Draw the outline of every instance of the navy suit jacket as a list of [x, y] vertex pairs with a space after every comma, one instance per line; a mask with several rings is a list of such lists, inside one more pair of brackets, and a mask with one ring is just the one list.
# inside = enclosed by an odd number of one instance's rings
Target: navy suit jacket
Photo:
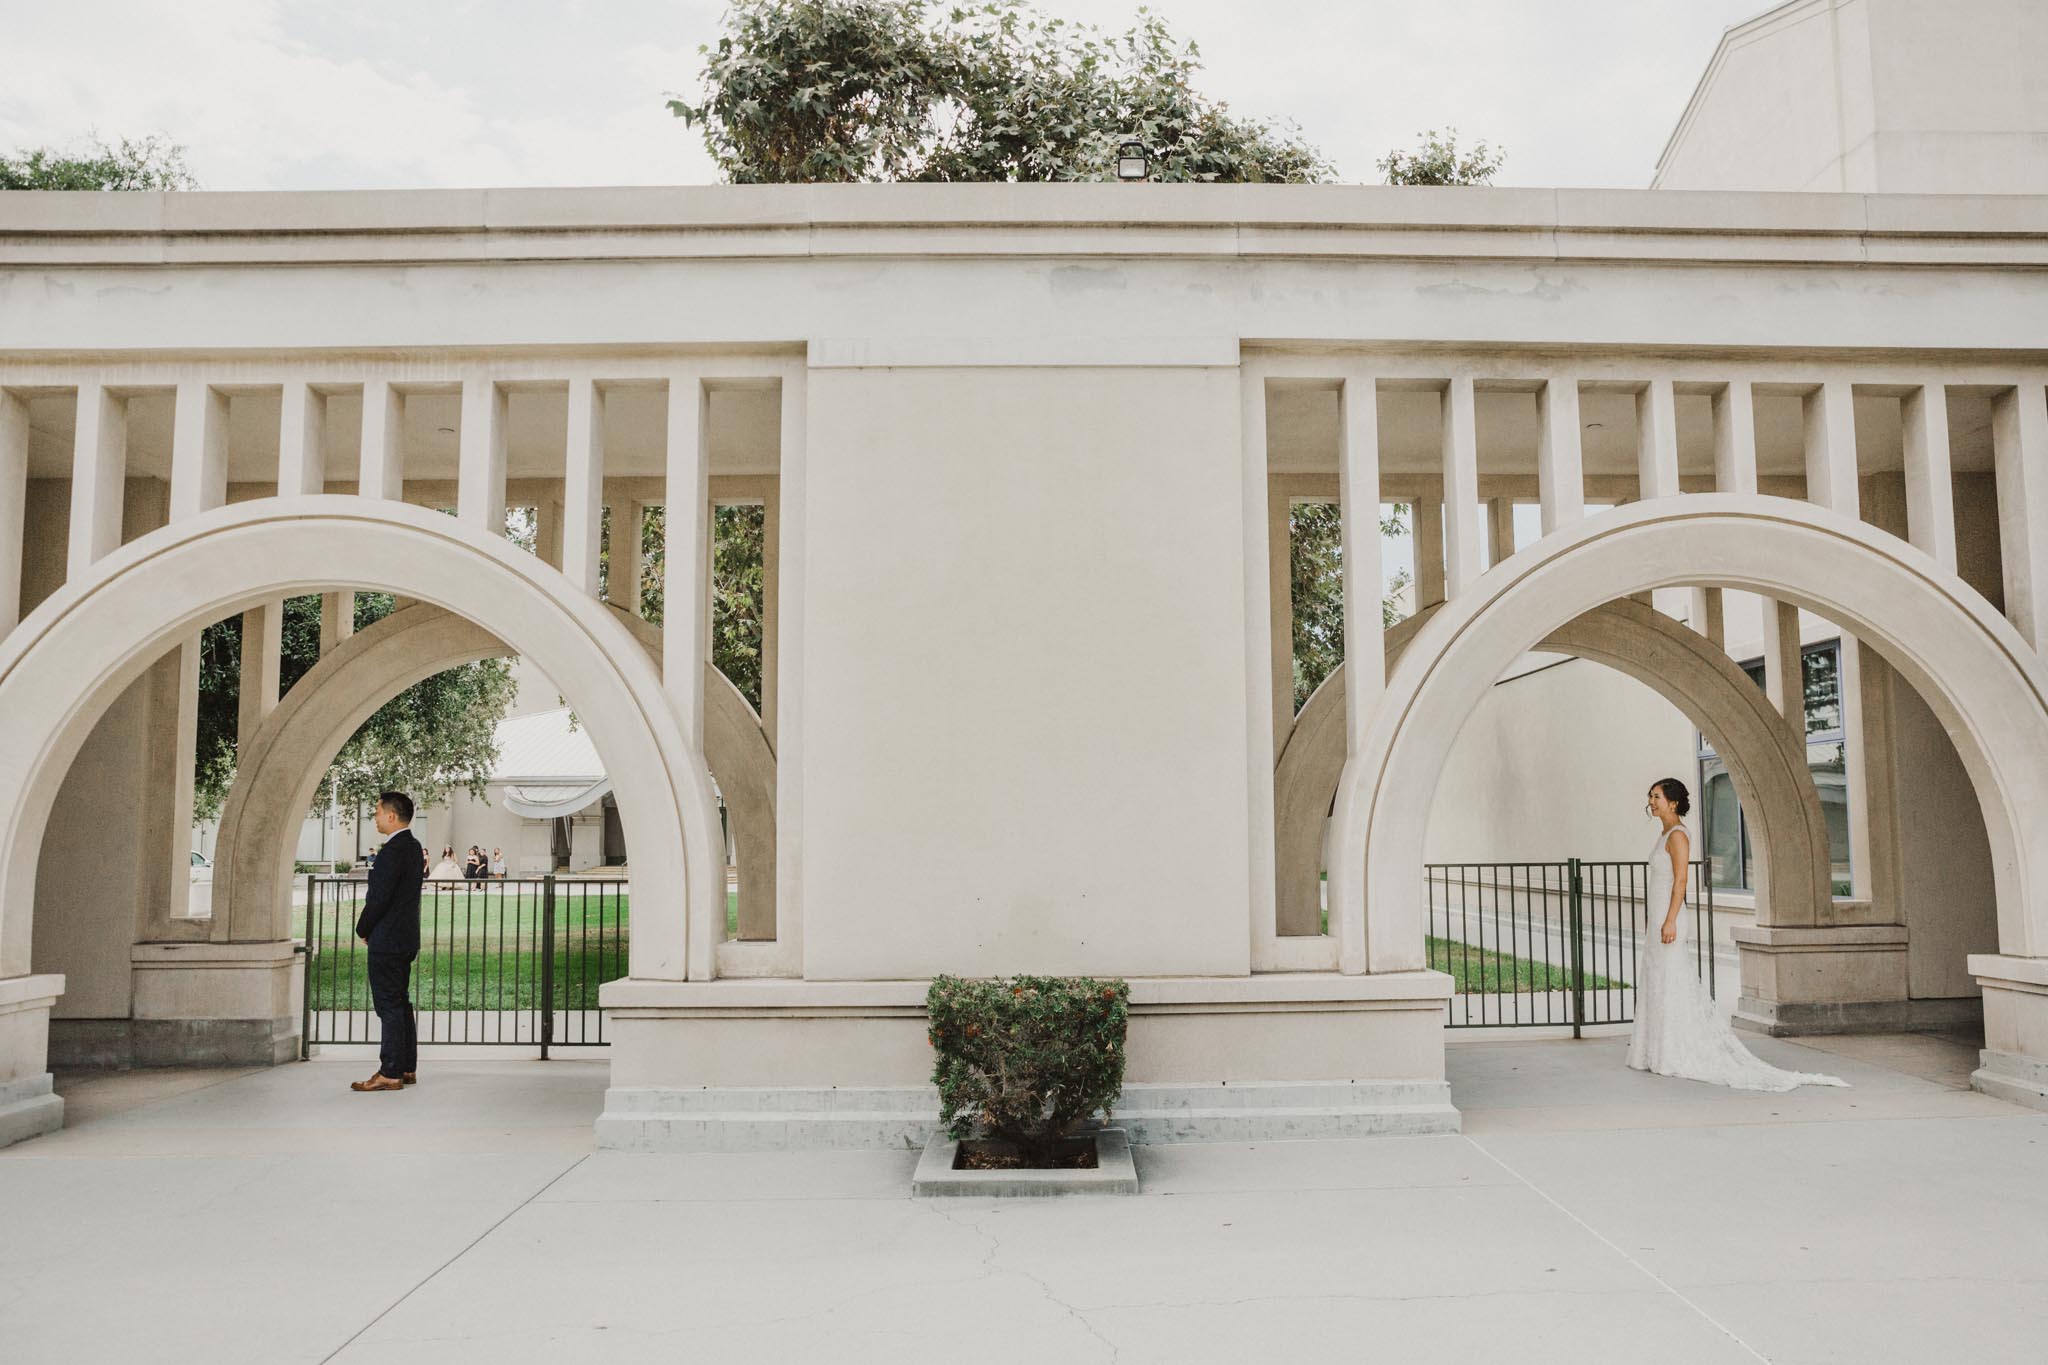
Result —
[[377, 854], [370, 870], [364, 906], [356, 925], [357, 936], [367, 939], [368, 951], [414, 957], [420, 948], [420, 901], [425, 872], [424, 853], [408, 827], [393, 834]]

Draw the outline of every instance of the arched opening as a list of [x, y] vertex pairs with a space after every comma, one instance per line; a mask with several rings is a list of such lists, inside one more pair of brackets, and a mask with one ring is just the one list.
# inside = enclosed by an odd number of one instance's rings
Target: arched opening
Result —
[[[1558, 624], [1618, 595], [1680, 584], [1762, 593], [1834, 619], [1872, 648], [1920, 694], [1954, 741], [1983, 814], [1997, 890], [2000, 958], [1971, 960], [1979, 975], [2012, 959], [2038, 956], [2048, 937], [2048, 828], [2035, 814], [2048, 783], [2048, 694], [2039, 660], [2004, 619], [1933, 561], [1869, 528], [1808, 505], [1743, 496], [1701, 495], [1627, 508], [1544, 539], [1458, 597], [1421, 628], [1414, 646], [1393, 671], [1366, 744], [1347, 766], [1338, 797], [1332, 916], [1347, 971], [1414, 969], [1422, 964], [1421, 867], [1412, 850], [1421, 847], [1438, 772], [1459, 728], [1493, 677]], [[1780, 926], [1822, 942], [1828, 925]], [[1987, 1033], [1996, 1032], [1987, 992]]]
[[[646, 852], [633, 873], [643, 911], [632, 945], [632, 973], [654, 978], [712, 975], [710, 922], [720, 918], [723, 887], [708, 773], [684, 741], [653, 660], [607, 607], [571, 592], [560, 575], [510, 545], [466, 531], [452, 519], [397, 504], [321, 497], [261, 502], [217, 510], [143, 537], [115, 552], [43, 604], [0, 648], [0, 702], [11, 722], [0, 745], [0, 769], [10, 777], [0, 798], [0, 976], [29, 973], [37, 861], [56, 786], [107, 705], [176, 638], [253, 602], [345, 583], [415, 598], [479, 622], [489, 636], [537, 662], [586, 708], [589, 730], [615, 780], [628, 837]], [[225, 943], [274, 942], [281, 903], [253, 897], [223, 908], [211, 932]]]

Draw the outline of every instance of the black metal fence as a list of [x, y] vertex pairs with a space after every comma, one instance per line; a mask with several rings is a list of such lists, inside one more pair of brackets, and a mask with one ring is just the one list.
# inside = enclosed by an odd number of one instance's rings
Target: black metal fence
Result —
[[[536, 1045], [544, 1058], [555, 1048], [606, 1045], [598, 987], [628, 973], [629, 909], [625, 882], [611, 879], [546, 878], [428, 881], [422, 889], [420, 953], [414, 964], [411, 989], [420, 1045]], [[354, 931], [367, 883], [359, 878], [308, 876], [304, 911], [297, 927], [306, 957], [302, 1036], [306, 1045], [376, 1042], [380, 1035], [368, 988], [366, 948]]]
[[[1638, 945], [1644, 928], [1645, 863], [1599, 862], [1572, 859], [1560, 862], [1426, 864], [1429, 965], [1456, 978], [1456, 992], [1448, 1003], [1448, 1027], [1570, 1026], [1576, 1038], [1587, 1024], [1618, 1024], [1632, 1021]], [[1712, 992], [1715, 988], [1712, 890], [1705, 861], [1694, 862], [1687, 899], [1697, 968]]]

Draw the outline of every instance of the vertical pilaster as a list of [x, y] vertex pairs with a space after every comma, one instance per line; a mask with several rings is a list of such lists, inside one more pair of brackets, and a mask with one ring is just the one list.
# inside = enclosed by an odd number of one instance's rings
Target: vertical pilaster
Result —
[[228, 402], [226, 396], [202, 381], [188, 381], [177, 385], [168, 516], [173, 523], [221, 506], [226, 499]]
[[2048, 645], [2048, 403], [2042, 382], [2026, 382], [1993, 398], [1992, 432], [2006, 615], [2036, 650]]
[[764, 499], [763, 626], [763, 648], [761, 698], [761, 717], [764, 731], [772, 745], [776, 743], [779, 678], [779, 619], [781, 503], [780, 481], [770, 481]]
[[799, 365], [786, 372], [781, 381], [776, 533], [768, 551], [778, 565], [776, 644], [777, 651], [776, 794], [776, 940], [787, 947], [793, 961], [801, 967], [804, 896], [804, 805], [801, 776], [803, 769], [804, 603], [808, 450], [806, 396], [807, 369]]
[[1445, 515], [1445, 590], [1447, 599], [1460, 595], [1480, 573], [1481, 540], [1476, 445], [1476, 411], [1473, 381], [1468, 377], [1451, 378], [1442, 397], [1442, 455]]
[[1292, 533], [1291, 528], [1292, 500], [1269, 473], [1265, 478], [1266, 498], [1265, 502], [1268, 621], [1272, 731], [1276, 754], [1290, 731], [1295, 717], [1293, 669], [1293, 616], [1291, 572]]
[[1680, 492], [1679, 480], [1675, 396], [1673, 383], [1669, 378], [1652, 380], [1636, 395], [1639, 499], [1647, 499], [1674, 496]]
[[0, 639], [4, 639], [19, 621], [26, 534], [27, 473], [30, 436], [28, 406], [24, 397], [0, 388]]
[[1446, 600], [1446, 570], [1443, 502], [1439, 499], [1417, 497], [1412, 506], [1415, 565], [1415, 601], [1417, 612]]
[[463, 382], [457, 517], [467, 526], [488, 535], [503, 536], [506, 528], [506, 426], [507, 400], [505, 390], [487, 377], [473, 377]]
[[1551, 378], [1537, 394], [1538, 424], [1538, 462], [1541, 532], [1545, 535], [1583, 519], [1585, 512], [1579, 389], [1576, 377]]
[[1792, 605], [1772, 599], [1762, 599], [1764, 639], [1765, 691], [1772, 705], [1791, 723], [1796, 734], [1805, 734], [1805, 712], [1803, 686], [1803, 665], [1798, 610]]
[[239, 698], [238, 703], [238, 744], [249, 740], [277, 705], [281, 683], [281, 631], [284, 599], [274, 599], [242, 613]]
[[[703, 384], [695, 375], [676, 376], [669, 384], [665, 513], [663, 669], [665, 688], [683, 724], [687, 742], [701, 750], [703, 740], [704, 680], [710, 630], [710, 512]], [[620, 523], [614, 514], [613, 572], [620, 571]], [[637, 546], [638, 521], [634, 520], [625, 528]], [[631, 559], [637, 574], [638, 554]], [[637, 502], [625, 505], [637, 511]]]
[[1853, 519], [1859, 515], [1859, 487], [1851, 385], [1845, 380], [1828, 380], [1803, 399], [1802, 410], [1808, 500]]
[[1726, 642], [1723, 591], [1718, 588], [1696, 588], [1691, 590], [1691, 609], [1689, 619], [1695, 629], [1718, 647], [1725, 650]]
[[1487, 500], [1488, 566], [1504, 561], [1514, 553], [1514, 504], [1512, 498], [1495, 498]]
[[1930, 383], [1908, 393], [1901, 401], [1904, 478], [1909, 541], [1953, 573], [1957, 568], [1957, 556], [1946, 388], [1941, 383]]
[[543, 562], [559, 570], [563, 568], [563, 535], [564, 503], [560, 498], [544, 499], [536, 505], [536, 553]]
[[67, 568], [67, 579], [78, 580], [92, 564], [120, 545], [125, 476], [126, 403], [96, 380], [82, 382], [77, 391]]
[[[568, 395], [568, 431], [560, 535], [561, 568], [577, 589], [594, 598], [598, 596], [605, 449], [603, 396], [592, 379], [572, 379]], [[619, 561], [615, 544], [612, 567], [616, 573]], [[671, 421], [675, 414], [671, 396]]]
[[403, 501], [404, 466], [403, 423], [405, 396], [387, 381], [372, 379], [363, 385], [359, 483], [358, 493], [363, 497], [395, 501]]
[[354, 634], [354, 592], [327, 592], [321, 595], [320, 653], [323, 658], [330, 654], [340, 643]]
[[1345, 649], [1347, 754], [1360, 751], [1385, 682], [1385, 660], [1380, 601], [1382, 575], [1377, 384], [1372, 376], [1356, 375], [1344, 379], [1340, 393], [1339, 493], [1342, 531], [1343, 612]]
[[323, 493], [325, 486], [325, 462], [324, 439], [326, 399], [304, 381], [288, 381], [282, 388], [277, 481], [277, 497], [289, 497]]
[[610, 531], [609, 601], [614, 606], [636, 617], [642, 614], [642, 579], [644, 568], [643, 543], [645, 515], [645, 504], [627, 498], [612, 503]]
[[1715, 392], [1711, 400], [1714, 442], [1715, 485], [1718, 492], [1753, 495], [1758, 491], [1753, 396], [1749, 381], [1736, 379]]

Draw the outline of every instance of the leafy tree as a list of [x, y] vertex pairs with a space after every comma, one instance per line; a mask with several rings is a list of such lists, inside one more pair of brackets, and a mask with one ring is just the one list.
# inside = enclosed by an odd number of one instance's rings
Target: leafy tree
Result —
[[[1295, 503], [1290, 512], [1290, 587], [1293, 609], [1292, 631], [1294, 707], [1298, 711], [1344, 657], [1341, 513], [1337, 502]], [[1397, 599], [1412, 577], [1405, 568], [1394, 575], [1381, 602], [1383, 627], [1390, 627], [1401, 618]], [[1409, 507], [1396, 503], [1378, 524], [1382, 537], [1404, 535]]]
[[[481, 797], [498, 754], [494, 730], [514, 700], [516, 689], [509, 661], [493, 659], [449, 669], [412, 686], [379, 709], [347, 740], [319, 787], [314, 808], [324, 808], [331, 799], [349, 810], [369, 804], [380, 791], [395, 787], [408, 791], [422, 805], [441, 801], [457, 787]], [[241, 618], [235, 615], [202, 632], [195, 790], [195, 819], [217, 818], [235, 774], [240, 692]], [[287, 598], [282, 625], [281, 681], [287, 690], [319, 660], [320, 597]], [[362, 630], [392, 611], [390, 595], [359, 592], [355, 598], [355, 627]]]
[[1452, 128], [1441, 134], [1434, 129], [1422, 135], [1422, 145], [1414, 153], [1395, 149], [1375, 163], [1389, 185], [1430, 186], [1463, 186], [1490, 185], [1505, 156], [1482, 140], [1467, 150], [1459, 150], [1456, 129]]
[[[765, 636], [765, 508], [759, 505], [717, 506], [713, 518], [712, 661], [759, 713], [763, 698], [763, 652]], [[659, 626], [664, 620], [663, 572], [665, 563], [665, 506], [649, 507], [643, 525], [642, 558], [643, 569], [642, 606], [644, 619]]]
[[12, 156], [0, 155], [0, 190], [185, 190], [197, 188], [197, 181], [185, 163], [183, 147], [156, 134], [139, 139], [123, 139], [112, 145], [94, 135], [83, 154], [45, 147], [23, 150]]
[[701, 127], [710, 153], [733, 183], [856, 181], [1043, 181], [1112, 179], [1118, 144], [1135, 135], [1151, 149], [1153, 179], [1164, 181], [1318, 181], [1332, 178], [1332, 165], [1290, 125], [1240, 117], [1193, 89], [1199, 49], [1176, 41], [1162, 20], [1141, 7], [1136, 26], [1119, 35], [1039, 13], [1017, 0], [954, 6], [936, 23], [927, 20], [927, 0], [734, 0], [718, 44], [704, 47], [701, 98], [669, 97], [668, 108], [689, 125]]

